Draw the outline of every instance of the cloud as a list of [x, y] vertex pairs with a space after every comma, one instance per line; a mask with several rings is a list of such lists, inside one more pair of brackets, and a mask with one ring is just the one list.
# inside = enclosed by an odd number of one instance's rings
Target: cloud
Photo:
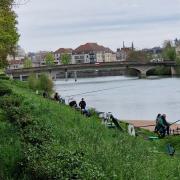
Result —
[[[138, 47], [147, 47], [155, 45], [170, 37], [174, 38], [179, 35], [178, 29], [180, 28], [180, 15], [179, 11], [180, 7], [180, 1], [178, 0], [171, 1], [167, 0], [153, 0], [149, 1], [145, 0], [78, 0], [55, 0], [51, 1], [47, 0], [31, 0], [29, 3], [15, 10], [19, 16], [19, 30], [21, 34], [20, 44], [28, 50], [52, 49], [57, 47], [73, 47], [85, 41], [94, 41], [104, 43], [108, 46], [114, 48], [119, 46], [123, 40], [128, 41], [128, 42], [134, 40]], [[150, 34], [153, 38], [148, 37], [147, 34]], [[119, 42], [116, 41], [118, 36]]]

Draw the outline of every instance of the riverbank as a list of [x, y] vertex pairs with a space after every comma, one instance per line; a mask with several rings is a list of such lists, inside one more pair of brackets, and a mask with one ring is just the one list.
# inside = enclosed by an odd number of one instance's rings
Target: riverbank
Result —
[[[155, 127], [155, 121], [149, 120], [125, 120], [125, 122], [129, 122], [127, 123], [131, 124], [136, 127], [141, 127], [142, 128], [150, 131], [153, 132]], [[177, 128], [180, 129], [180, 124], [173, 124], [171, 127], [172, 132], [173, 130], [177, 130]], [[147, 127], [142, 127], [145, 126]]]
[[[67, 106], [48, 99], [44, 99], [41, 95], [37, 95], [27, 87], [27, 83], [15, 81], [1, 81], [0, 83], [11, 89], [6, 95], [1, 96], [0, 101], [1, 117], [0, 124], [1, 136], [0, 157], [1, 161], [0, 168], [0, 179], [21, 179], [25, 180], [38, 179], [118, 179], [122, 180], [131, 179], [158, 179], [159, 177], [162, 179], [180, 179], [180, 166], [178, 156], [171, 157], [166, 154], [165, 145], [170, 142], [175, 146], [177, 152], [180, 150], [178, 137], [175, 139], [171, 137], [154, 142], [145, 140], [141, 137], [131, 137], [126, 132], [122, 132], [116, 129], [109, 129], [105, 127], [97, 116], [87, 118], [77, 111]], [[1, 130], [4, 126], [4, 131]]]

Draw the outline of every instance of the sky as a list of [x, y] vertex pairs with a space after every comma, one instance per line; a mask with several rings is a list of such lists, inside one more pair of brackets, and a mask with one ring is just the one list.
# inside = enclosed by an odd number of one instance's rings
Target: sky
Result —
[[54, 51], [60, 48], [76, 48], [80, 45], [90, 42], [96, 42], [101, 45], [108, 47], [115, 51], [117, 48], [121, 48], [124, 40], [126, 46], [130, 46], [133, 40], [135, 48], [139, 49], [144, 48], [148, 48], [156, 46], [162, 46], [164, 40], [174, 40], [176, 37], [180, 39], [180, 0], [31, 0], [26, 4], [14, 8], [18, 16], [18, 29], [21, 36], [20, 37], [19, 45], [27, 52], [35, 52], [41, 50], [49, 50]]

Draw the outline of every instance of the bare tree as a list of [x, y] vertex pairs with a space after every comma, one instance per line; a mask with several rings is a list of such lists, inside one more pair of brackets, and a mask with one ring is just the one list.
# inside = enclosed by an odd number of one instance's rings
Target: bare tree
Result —
[[163, 55], [164, 59], [169, 60], [175, 61], [177, 56], [176, 54], [176, 50], [172, 41], [168, 40], [165, 40], [163, 44]]

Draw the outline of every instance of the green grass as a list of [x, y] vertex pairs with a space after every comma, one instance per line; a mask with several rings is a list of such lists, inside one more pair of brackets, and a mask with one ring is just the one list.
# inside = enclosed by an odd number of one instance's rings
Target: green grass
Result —
[[6, 121], [6, 119], [2, 110], [0, 109], [0, 150], [0, 179], [3, 179], [3, 177], [10, 178], [15, 170], [18, 162], [19, 160], [20, 162], [22, 154], [21, 149], [21, 145], [20, 138], [19, 138], [17, 130], [13, 125]]
[[[153, 180], [180, 179], [180, 157], [177, 156], [173, 157], [168, 156], [165, 152], [165, 144], [171, 142], [178, 150], [180, 139], [179, 137], [153, 141], [148, 141], [141, 137], [130, 137], [127, 133], [121, 132], [115, 129], [109, 129], [105, 128], [97, 117], [86, 118], [76, 111], [67, 106], [59, 104], [50, 100], [44, 99], [40, 96], [35, 95], [35, 93], [28, 89], [25, 83], [13, 81], [4, 81], [13, 89], [14, 93], [23, 95], [24, 99], [22, 107], [28, 106], [31, 110], [30, 113], [33, 123], [24, 128], [23, 131], [21, 141], [25, 145], [23, 149], [24, 153], [21, 152], [21, 147], [19, 143], [19, 139], [16, 133], [16, 126], [13, 126], [4, 120], [1, 124], [1, 134], [3, 134], [4, 142], [3, 158], [7, 165], [2, 168], [10, 170], [12, 169], [7, 166], [14, 163], [17, 159], [21, 159], [22, 154], [25, 154], [26, 163], [25, 168], [21, 176], [25, 179], [70, 179], [74, 178], [83, 179], [138, 179]], [[13, 138], [13, 143], [8, 144], [8, 149], [7, 153], [11, 158], [16, 151], [15, 159], [7, 158], [5, 156], [5, 142], [7, 138], [8, 142]], [[11, 145], [14, 150], [10, 150]]]

